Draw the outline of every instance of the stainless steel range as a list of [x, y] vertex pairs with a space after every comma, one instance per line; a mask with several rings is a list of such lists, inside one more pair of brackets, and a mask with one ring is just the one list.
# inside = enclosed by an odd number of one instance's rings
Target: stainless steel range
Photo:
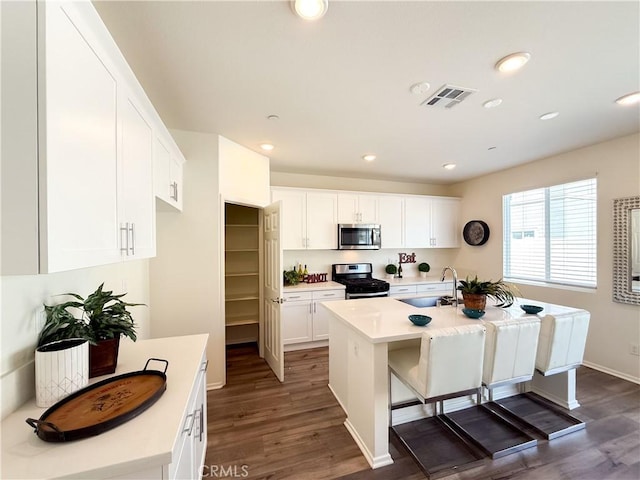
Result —
[[357, 263], [353, 264], [332, 264], [332, 280], [346, 286], [346, 299], [381, 297], [389, 295], [389, 283], [383, 280], [376, 279], [372, 277], [372, 263]]

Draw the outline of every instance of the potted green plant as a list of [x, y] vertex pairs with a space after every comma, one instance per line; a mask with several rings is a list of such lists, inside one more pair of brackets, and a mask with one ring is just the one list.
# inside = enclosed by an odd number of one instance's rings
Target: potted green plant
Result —
[[283, 271], [283, 277], [284, 285], [287, 286], [296, 285], [302, 280], [301, 276], [297, 271], [295, 267], [291, 270], [287, 271]]
[[397, 267], [393, 264], [389, 264], [385, 266], [385, 271], [387, 274], [387, 278], [392, 279], [397, 273]]
[[424, 262], [423, 262], [418, 265], [418, 267], [419, 273], [421, 278], [426, 278], [427, 274], [430, 270], [430, 266], [428, 263]]
[[484, 310], [486, 305], [486, 300], [487, 296], [492, 297], [496, 302], [496, 306], [506, 308], [513, 304], [517, 291], [515, 286], [508, 284], [501, 279], [495, 282], [491, 281], [479, 281], [477, 275], [472, 279], [467, 276], [465, 280], [460, 280], [457, 288], [462, 294], [464, 302], [466, 308]]
[[127, 293], [114, 295], [112, 291], [103, 290], [104, 284], [101, 284], [96, 291], [84, 298], [76, 293], [61, 294], [77, 299], [54, 305], [45, 305], [46, 320], [38, 340], [38, 346], [65, 339], [74, 338], [86, 339], [90, 342], [89, 351], [89, 378], [114, 372], [117, 364], [120, 336], [125, 335], [135, 342], [137, 338], [134, 321], [127, 307], [143, 305], [138, 303], [128, 303], [121, 300]]

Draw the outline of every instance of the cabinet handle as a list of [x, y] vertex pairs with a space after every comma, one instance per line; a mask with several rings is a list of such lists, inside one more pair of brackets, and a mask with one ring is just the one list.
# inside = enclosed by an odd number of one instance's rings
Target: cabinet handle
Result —
[[175, 198], [174, 198], [176, 202], [178, 202], [179, 194], [179, 186], [177, 182], [173, 182], [175, 183]]
[[314, 301], [313, 306], [313, 313], [315, 314], [317, 312], [316, 307], [317, 309], [316, 305], [317, 305]]
[[[126, 253], [124, 254], [129, 255], [129, 224], [128, 222], [124, 224], [121, 224], [120, 229], [120, 238], [121, 246], [120, 251]], [[123, 234], [124, 232], [124, 236], [125, 240], [123, 240]]]
[[177, 182], [172, 182], [170, 185], [170, 198], [177, 202], [178, 200], [178, 186]]
[[206, 361], [202, 362], [200, 370], [202, 372], [206, 372], [208, 367], [209, 360], [207, 359]]
[[300, 298], [299, 294], [298, 296], [290, 296], [287, 298], [291, 299], [295, 299]]
[[185, 426], [183, 429], [182, 433], [186, 433], [190, 436], [192, 432], [194, 426], [195, 420], [195, 412], [187, 415], [185, 422]]
[[204, 405], [205, 404], [201, 403], [200, 414], [200, 424], [199, 441], [202, 442], [203, 440], [203, 431], [205, 427], [204, 420]]
[[134, 254], [135, 256], [135, 224], [131, 222], [129, 229], [129, 230], [131, 234], [131, 245], [130, 249], [132, 257]]

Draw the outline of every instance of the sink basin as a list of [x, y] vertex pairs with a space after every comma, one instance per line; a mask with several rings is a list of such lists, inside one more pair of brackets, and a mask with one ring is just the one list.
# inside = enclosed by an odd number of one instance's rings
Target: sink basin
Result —
[[415, 307], [423, 308], [424, 307], [431, 307], [436, 306], [439, 297], [416, 297], [412, 298], [397, 298], [396, 300], [406, 303]]

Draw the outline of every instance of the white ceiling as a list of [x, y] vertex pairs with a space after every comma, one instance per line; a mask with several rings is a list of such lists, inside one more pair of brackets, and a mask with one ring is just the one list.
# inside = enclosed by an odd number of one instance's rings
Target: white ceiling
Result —
[[[168, 2], [93, 2], [164, 121], [170, 128], [217, 133], [260, 153], [260, 143], [271, 142], [277, 147], [270, 154], [272, 170], [279, 171], [448, 184], [639, 131], [640, 106], [622, 107], [614, 103], [615, 98], [640, 89], [640, 2], [522, 2], [342, 1], [330, 0], [327, 15], [317, 22], [306, 22], [293, 15], [288, 1]], [[446, 83], [478, 90], [450, 111], [419, 105]], [[532, 60], [520, 71], [510, 75], [499, 74], [493, 67], [499, 58], [516, 51], [530, 51]], [[423, 95], [411, 94], [410, 85], [426, 80], [432, 87]], [[484, 109], [481, 103], [498, 96], [504, 100], [500, 108]], [[542, 121], [537, 117], [552, 110], [561, 112], [554, 120]], [[378, 159], [367, 164], [361, 157], [366, 153], [375, 153]], [[455, 171], [443, 170], [443, 163], [457, 163]], [[274, 113], [280, 120], [266, 120]]]

